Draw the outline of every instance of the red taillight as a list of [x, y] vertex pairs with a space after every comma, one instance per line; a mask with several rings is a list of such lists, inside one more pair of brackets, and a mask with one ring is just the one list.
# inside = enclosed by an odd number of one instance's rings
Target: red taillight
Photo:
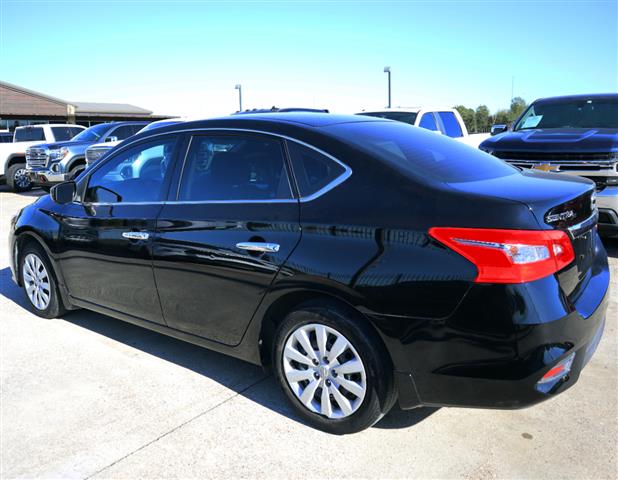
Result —
[[557, 230], [518, 230], [433, 227], [428, 231], [432, 237], [466, 258], [476, 265], [478, 272], [475, 283], [523, 283], [539, 279], [557, 272], [571, 263], [575, 259], [572, 243], [565, 232]]

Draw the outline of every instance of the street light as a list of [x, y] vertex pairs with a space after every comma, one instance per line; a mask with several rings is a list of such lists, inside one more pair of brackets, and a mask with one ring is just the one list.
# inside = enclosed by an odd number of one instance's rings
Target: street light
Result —
[[236, 84], [235, 87], [236, 91], [237, 89], [239, 93], [239, 111], [242, 111], [242, 89], [241, 84]]
[[386, 66], [385, 68], [384, 66], [384, 72], [388, 74], [388, 108], [391, 108], [391, 68], [390, 66]]

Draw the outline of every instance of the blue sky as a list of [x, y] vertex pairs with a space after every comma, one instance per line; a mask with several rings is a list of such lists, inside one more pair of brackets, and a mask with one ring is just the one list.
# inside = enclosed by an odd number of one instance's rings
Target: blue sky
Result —
[[234, 84], [242, 83], [244, 108], [278, 106], [315, 106], [346, 112], [386, 105], [386, 64], [392, 67], [393, 104], [402, 106], [425, 105], [488, 105], [491, 111], [509, 105], [513, 75], [515, 95], [531, 100], [538, 97], [574, 93], [618, 91], [618, 0], [503, 1], [230, 1], [0, 0], [0, 79], [69, 100], [133, 103], [162, 113], [196, 116], [228, 113], [237, 109], [238, 102]]

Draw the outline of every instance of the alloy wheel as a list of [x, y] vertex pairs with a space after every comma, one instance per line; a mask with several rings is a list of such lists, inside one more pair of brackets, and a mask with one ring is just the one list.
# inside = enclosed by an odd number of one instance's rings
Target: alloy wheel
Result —
[[364, 365], [358, 353], [349, 340], [335, 329], [321, 324], [307, 324], [297, 328], [289, 335], [282, 353], [283, 369], [288, 385], [301, 403], [310, 411], [332, 419], [344, 418], [350, 416], [361, 406], [367, 390], [367, 378]]
[[38, 256], [33, 253], [29, 253], [25, 258], [23, 264], [22, 275], [27, 295], [33, 306], [39, 310], [45, 310], [49, 306], [51, 295], [51, 288], [49, 275], [44, 264]]

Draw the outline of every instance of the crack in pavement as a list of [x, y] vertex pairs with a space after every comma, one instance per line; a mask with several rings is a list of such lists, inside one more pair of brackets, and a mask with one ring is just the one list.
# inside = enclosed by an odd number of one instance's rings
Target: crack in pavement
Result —
[[136, 453], [144, 449], [195, 420], [219, 407], [242, 394], [251, 388], [257, 385], [270, 377], [272, 375], [266, 375], [255, 382], [249, 385], [235, 394], [206, 410], [189, 419], [139, 447], [95, 472], [85, 477], [84, 480], [88, 480], [96, 476]]

